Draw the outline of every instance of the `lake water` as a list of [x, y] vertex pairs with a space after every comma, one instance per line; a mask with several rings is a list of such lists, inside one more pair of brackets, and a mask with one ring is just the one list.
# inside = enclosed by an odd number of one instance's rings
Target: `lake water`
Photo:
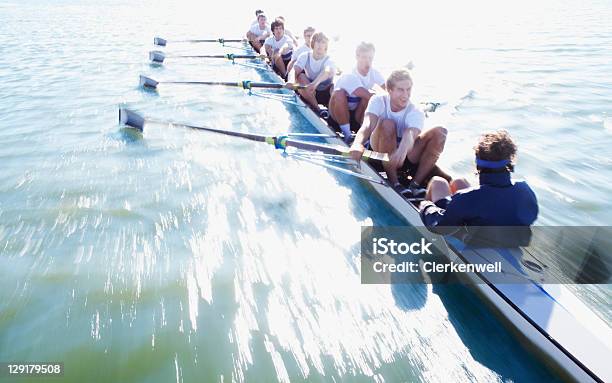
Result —
[[[230, 129], [264, 132], [312, 131], [305, 121], [278, 102], [257, 98], [231, 88], [162, 86], [157, 94], [138, 89], [138, 74], [147, 74], [159, 80], [261, 80], [258, 71], [220, 61], [175, 60], [156, 68], [147, 64], [153, 36], [172, 38], [239, 37], [247, 30], [256, 7], [284, 15], [296, 35], [307, 23], [327, 32], [334, 40], [330, 49], [340, 66], [351, 68], [354, 45], [364, 38], [377, 44], [376, 64], [384, 73], [412, 62], [415, 81], [414, 99], [445, 102], [428, 123], [444, 123], [450, 132], [441, 164], [455, 175], [474, 178], [471, 148], [483, 130], [506, 128], [520, 144], [516, 177], [528, 179], [540, 201], [539, 225], [609, 225], [612, 211], [612, 43], [612, 4], [608, 1], [485, 2], [417, 3], [407, 6], [388, 0], [364, 7], [322, 2], [310, 13], [293, 3], [249, 2], [213, 5], [194, 1], [0, 1], [0, 361], [64, 361], [66, 381], [324, 381], [555, 381], [554, 374], [543, 367], [466, 287], [456, 286], [360, 286], [358, 268], [359, 230], [362, 225], [397, 225], [403, 223], [358, 180], [287, 158], [260, 144], [151, 124], [142, 137], [117, 125], [117, 106], [123, 103], [149, 116]], [[571, 286], [609, 324], [611, 285]], [[212, 54], [229, 53], [221, 45], [168, 45], [168, 53]]]

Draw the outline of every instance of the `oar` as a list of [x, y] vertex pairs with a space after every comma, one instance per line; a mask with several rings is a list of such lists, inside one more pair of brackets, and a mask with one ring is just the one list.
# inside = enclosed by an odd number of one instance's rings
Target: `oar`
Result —
[[246, 39], [226, 39], [222, 38], [214, 39], [198, 39], [176, 40], [167, 40], [163, 38], [159, 37], [154, 37], [154, 44], [160, 46], [166, 46], [168, 42], [177, 43], [218, 43], [223, 44], [227, 42], [246, 42]]
[[247, 80], [232, 82], [206, 81], [157, 81], [146, 76], [140, 75], [140, 86], [145, 88], [156, 89], [158, 84], [199, 85], [209, 85], [224, 86], [237, 87], [245, 89], [261, 88], [278, 89], [286, 89], [295, 90], [304, 88], [306, 86], [292, 83], [287, 83], [283, 84], [279, 83], [255, 82]]
[[[221, 134], [228, 136], [237, 137], [258, 142], [264, 142], [273, 145], [278, 149], [284, 149], [291, 147], [303, 150], [322, 153], [332, 155], [340, 155], [345, 157], [349, 157], [349, 148], [344, 146], [338, 145], [323, 144], [291, 139], [287, 135], [273, 136], [251, 133], [239, 132], [215, 128], [185, 124], [169, 121], [159, 121], [147, 119], [135, 112], [124, 108], [119, 108], [119, 122], [124, 125], [134, 128], [142, 132], [144, 131], [144, 126], [147, 121], [172, 125], [197, 130]], [[375, 159], [386, 162], [389, 161], [388, 154], [365, 150], [363, 154], [363, 159]]]
[[424, 105], [423, 110], [423, 112], [427, 113], [430, 112], [434, 112], [438, 109], [437, 108], [441, 106], [441, 103], [439, 102], [422, 102], [420, 103]]
[[163, 63], [165, 58], [195, 58], [226, 59], [232, 61], [236, 59], [265, 59], [267, 56], [263, 54], [251, 55], [241, 55], [229, 53], [230, 54], [216, 55], [167, 55], [161, 51], [150, 51], [149, 56], [150, 60], [155, 63]]

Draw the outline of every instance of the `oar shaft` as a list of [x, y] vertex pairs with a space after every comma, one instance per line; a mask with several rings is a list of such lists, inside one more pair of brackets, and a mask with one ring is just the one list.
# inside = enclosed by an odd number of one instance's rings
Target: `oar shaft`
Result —
[[[195, 130], [203, 131], [247, 139], [252, 141], [261, 142], [265, 142], [274, 146], [279, 149], [285, 149], [289, 147], [308, 151], [319, 152], [326, 154], [348, 156], [349, 154], [349, 148], [338, 145], [331, 145], [291, 139], [286, 136], [268, 136], [260, 134], [240, 132], [194, 125], [165, 121], [167, 122], [146, 119], [135, 112], [122, 108], [119, 110], [119, 119], [120, 123], [124, 124], [143, 131], [146, 120], [147, 121], [183, 127]], [[366, 151], [363, 156], [365, 158], [376, 158], [384, 161], [388, 161], [388, 155], [384, 153]]]
[[279, 83], [253, 82], [248, 80], [231, 82], [209, 81], [157, 81], [151, 78], [141, 75], [140, 76], [140, 85], [146, 88], [153, 89], [157, 88], [157, 85], [161, 83], [166, 84], [193, 85], [202, 85], [225, 86], [238, 87], [249, 90], [255, 88], [282, 89], [300, 89], [304, 86], [290, 83], [281, 84]]
[[242, 55], [226, 54], [224, 55], [172, 55], [166, 56], [164, 57], [173, 58], [207, 58], [232, 59], [255, 59], [263, 57], [260, 55]]
[[169, 84], [192, 85], [207, 85], [220, 86], [224, 86], [243, 87], [242, 82], [227, 82], [205, 81], [161, 81], [158, 83], [165, 84]]
[[245, 39], [226, 39], [222, 38], [214, 39], [195, 39], [173, 40], [169, 40], [159, 37], [154, 37], [154, 44], [160, 46], [166, 46], [168, 42], [177, 43], [219, 43], [223, 44], [227, 42], [231, 43], [240, 42], [245, 42]]
[[218, 39], [200, 39], [182, 40], [182, 42], [197, 43], [208, 43], [217, 42], [221, 43], [226, 42], [242, 42], [246, 40], [242, 39], [226, 39], [220, 38]]
[[[296, 147], [294, 148], [310, 151], [321, 152], [325, 154], [334, 155], [340, 155], [348, 157], [350, 152], [350, 148], [338, 145], [320, 144], [312, 142], [291, 139], [287, 138], [285, 141], [284, 145], [288, 147]], [[376, 159], [382, 161], [388, 161], [388, 154], [384, 153], [376, 152], [369, 150], [365, 150], [362, 156], [365, 159]]]
[[208, 132], [221, 134], [223, 135], [237, 137], [247, 139], [252, 141], [261, 142], [267, 142], [268, 136], [252, 133], [246, 133], [213, 128], [186, 124], [176, 123], [170, 123], [175, 126], [179, 126], [195, 130], [204, 131]]
[[203, 81], [161, 81], [158, 83], [167, 84], [172, 84], [195, 85], [206, 85], [227, 86], [240, 87], [246, 89], [256, 88], [260, 88], [281, 89], [286, 88], [286, 84], [272, 83], [265, 83], [245, 81], [231, 82], [204, 81]]

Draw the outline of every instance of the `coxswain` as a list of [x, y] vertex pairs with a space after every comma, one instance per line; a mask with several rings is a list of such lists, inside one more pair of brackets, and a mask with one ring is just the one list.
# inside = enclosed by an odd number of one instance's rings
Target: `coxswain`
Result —
[[535, 194], [525, 181], [516, 182], [511, 179], [511, 174], [514, 170], [517, 147], [506, 130], [500, 130], [483, 134], [475, 148], [475, 163], [479, 179], [479, 186], [471, 187], [465, 179], [455, 180], [450, 183], [445, 179], [438, 177], [433, 177], [429, 183], [426, 198], [421, 204], [420, 212], [423, 223], [431, 229], [441, 226], [528, 226], [534, 223], [538, 215], [538, 202]]

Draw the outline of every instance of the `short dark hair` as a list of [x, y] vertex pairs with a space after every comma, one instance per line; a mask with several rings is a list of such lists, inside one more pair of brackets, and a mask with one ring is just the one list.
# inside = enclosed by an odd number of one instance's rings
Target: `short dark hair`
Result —
[[[489, 161], [509, 161], [508, 165], [500, 169], [503, 171], [514, 171], [514, 162], [516, 155], [517, 147], [509, 134], [506, 130], [497, 130], [499, 131], [487, 132], [481, 135], [478, 143], [474, 148], [476, 157], [482, 160]], [[477, 167], [482, 171], [484, 168]]]
[[281, 21], [277, 19], [271, 24], [271, 30], [273, 31], [278, 27], [282, 27], [284, 30], [284, 23]]

